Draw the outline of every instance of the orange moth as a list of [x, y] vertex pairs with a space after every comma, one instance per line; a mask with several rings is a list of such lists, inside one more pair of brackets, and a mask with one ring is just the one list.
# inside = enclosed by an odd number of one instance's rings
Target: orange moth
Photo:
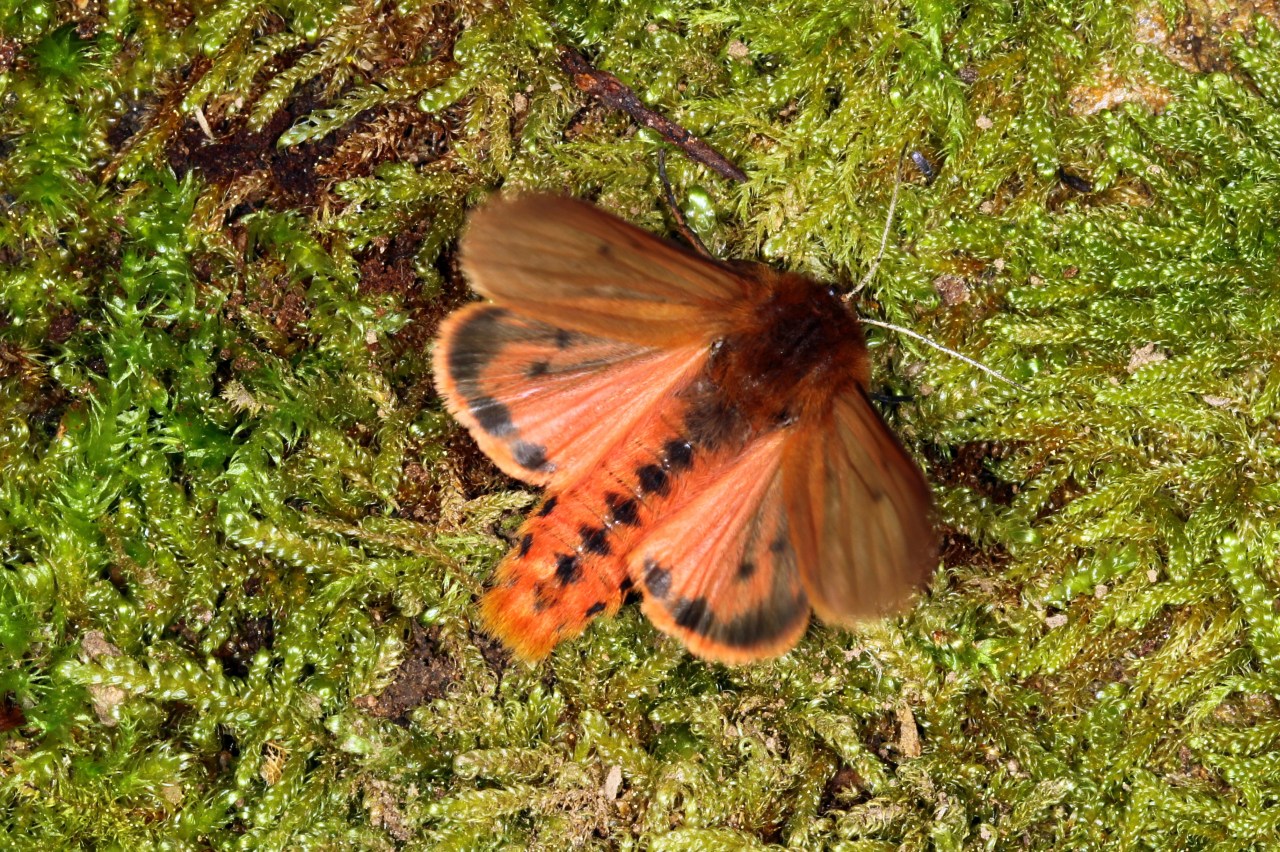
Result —
[[461, 242], [461, 265], [473, 288], [491, 301], [467, 305], [445, 320], [434, 354], [435, 381], [449, 409], [505, 473], [546, 490], [500, 565], [480, 607], [487, 629], [524, 660], [537, 661], [600, 615], [615, 614], [629, 591], [639, 592], [646, 617], [700, 657], [742, 664], [784, 653], [802, 636], [813, 610], [826, 622], [844, 625], [898, 611], [933, 573], [937, 550], [930, 491], [919, 469], [875, 411], [868, 397], [869, 361], [860, 324], [834, 292], [797, 275], [754, 263], [723, 263], [698, 256], [581, 201], [529, 194], [491, 201], [472, 215]]

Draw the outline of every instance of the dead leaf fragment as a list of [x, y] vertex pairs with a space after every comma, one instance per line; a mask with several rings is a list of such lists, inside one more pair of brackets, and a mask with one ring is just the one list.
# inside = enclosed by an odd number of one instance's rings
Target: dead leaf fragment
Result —
[[951, 307], [968, 301], [970, 297], [970, 288], [963, 277], [949, 273], [945, 273], [936, 277], [933, 282], [934, 288], [945, 306]]
[[365, 783], [364, 804], [372, 823], [383, 828], [392, 838], [401, 843], [407, 843], [414, 839], [414, 834], [409, 825], [393, 787], [385, 781], [371, 779]]
[[274, 741], [268, 741], [264, 747], [264, 757], [259, 772], [260, 776], [268, 787], [273, 786], [279, 782], [283, 775], [283, 769], [288, 757], [288, 751]]
[[614, 765], [609, 770], [606, 776], [602, 790], [604, 797], [607, 801], [612, 801], [616, 799], [623, 779], [620, 766]]
[[1167, 354], [1154, 343], [1149, 343], [1143, 346], [1133, 350], [1126, 368], [1128, 373], [1133, 374], [1144, 367], [1153, 364], [1167, 361]]
[[125, 690], [118, 686], [103, 684], [90, 684], [88, 690], [94, 711], [103, 727], [111, 728], [118, 725], [116, 710], [123, 702], [127, 696]]
[[1127, 103], [1139, 104], [1147, 113], [1158, 114], [1162, 112], [1172, 97], [1169, 90], [1148, 80], [1126, 78], [1119, 75], [1109, 66], [1104, 64], [1097, 71], [1088, 85], [1076, 86], [1069, 94], [1072, 114], [1078, 116], [1094, 115]]
[[907, 758], [918, 758], [922, 753], [919, 735], [919, 730], [913, 712], [908, 704], [904, 702], [897, 707], [896, 715], [899, 728], [899, 740], [898, 745], [900, 753]]
[[119, 657], [123, 656], [122, 652], [104, 637], [103, 631], [92, 630], [85, 633], [82, 639], [82, 650], [86, 658], [90, 661], [95, 661], [102, 657]]

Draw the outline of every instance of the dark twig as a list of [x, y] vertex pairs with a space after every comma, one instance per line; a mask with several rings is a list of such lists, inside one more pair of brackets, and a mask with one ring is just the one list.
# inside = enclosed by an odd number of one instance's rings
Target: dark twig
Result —
[[607, 106], [625, 113], [635, 122], [656, 132], [664, 139], [680, 149], [691, 159], [704, 165], [726, 178], [739, 182], [748, 182], [748, 176], [720, 153], [684, 128], [662, 115], [646, 107], [636, 94], [614, 75], [594, 68], [581, 54], [568, 47], [561, 46], [559, 52], [562, 67], [572, 78], [576, 88], [594, 97]]
[[715, 259], [695, 231], [691, 228], [678, 204], [668, 177], [666, 167], [666, 149], [660, 148], [658, 152], [658, 173], [664, 192], [664, 197], [677, 229], [686, 242], [700, 254], [709, 259]]

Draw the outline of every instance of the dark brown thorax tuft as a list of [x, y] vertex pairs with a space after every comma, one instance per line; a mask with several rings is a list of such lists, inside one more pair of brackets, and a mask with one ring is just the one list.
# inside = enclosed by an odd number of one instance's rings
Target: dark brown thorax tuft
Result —
[[694, 443], [710, 446], [742, 442], [797, 421], [823, 418], [830, 412], [833, 398], [856, 383], [866, 388], [869, 382], [869, 363], [860, 324], [835, 293], [795, 274], [778, 272], [756, 263], [736, 269], [756, 283], [743, 303], [732, 332], [716, 342], [702, 378], [691, 389], [687, 421]]

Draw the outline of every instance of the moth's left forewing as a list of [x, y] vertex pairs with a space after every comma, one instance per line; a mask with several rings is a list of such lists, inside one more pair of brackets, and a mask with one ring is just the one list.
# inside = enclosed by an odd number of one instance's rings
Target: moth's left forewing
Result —
[[862, 388], [856, 387], [837, 396], [829, 422], [796, 434], [785, 449], [783, 464], [784, 494], [802, 581], [818, 615], [827, 621], [843, 625], [899, 612], [932, 575], [937, 561], [937, 542], [931, 493], [920, 469], [877, 414]]

